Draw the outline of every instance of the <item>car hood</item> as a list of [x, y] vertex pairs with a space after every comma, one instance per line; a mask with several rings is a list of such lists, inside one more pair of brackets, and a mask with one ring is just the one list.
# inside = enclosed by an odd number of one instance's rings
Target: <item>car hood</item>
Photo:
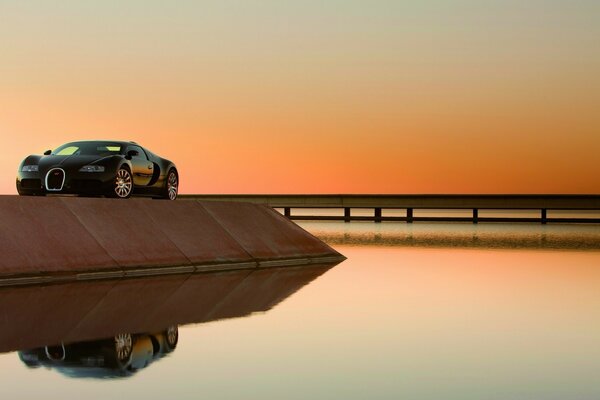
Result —
[[42, 157], [39, 161], [39, 166], [40, 170], [47, 170], [51, 168], [57, 167], [64, 168], [72, 168], [81, 167], [85, 165], [92, 164], [96, 163], [108, 157], [102, 157], [91, 155], [75, 155], [67, 156], [51, 155]]

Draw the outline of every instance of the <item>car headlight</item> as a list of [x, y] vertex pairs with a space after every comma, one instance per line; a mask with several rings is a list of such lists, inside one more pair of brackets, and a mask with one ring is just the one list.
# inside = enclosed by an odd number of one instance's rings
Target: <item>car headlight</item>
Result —
[[37, 165], [24, 165], [21, 170], [23, 172], [38, 172], [39, 170], [39, 166]]
[[85, 165], [87, 166], [83, 166], [79, 171], [80, 172], [103, 172], [105, 171], [105, 167], [104, 166], [96, 165]]

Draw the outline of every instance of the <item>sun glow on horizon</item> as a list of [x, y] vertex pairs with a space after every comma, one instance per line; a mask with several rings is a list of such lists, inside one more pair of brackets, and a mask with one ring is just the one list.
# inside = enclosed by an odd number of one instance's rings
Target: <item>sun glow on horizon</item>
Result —
[[152, 1], [61, 3], [40, 0], [31, 2], [4, 1], [0, 6], [0, 135], [4, 145], [0, 149], [0, 193], [15, 194], [14, 173], [22, 158], [81, 138], [133, 140], [179, 165], [182, 193], [599, 193], [600, 113], [600, 54], [595, 50], [600, 31], [600, 5], [587, 1], [560, 2], [474, 1], [376, 2], [342, 1], [320, 2], [240, 1], [164, 4]]

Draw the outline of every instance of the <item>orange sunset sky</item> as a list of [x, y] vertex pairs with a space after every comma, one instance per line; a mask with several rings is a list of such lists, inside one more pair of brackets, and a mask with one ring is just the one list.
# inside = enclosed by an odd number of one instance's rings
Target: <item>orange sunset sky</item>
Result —
[[248, 0], [232, 1], [0, 1], [0, 6], [0, 193], [15, 194], [15, 175], [20, 159], [75, 139], [132, 139], [178, 164], [182, 193], [600, 193], [600, 1], [565, 1], [463, 1]]

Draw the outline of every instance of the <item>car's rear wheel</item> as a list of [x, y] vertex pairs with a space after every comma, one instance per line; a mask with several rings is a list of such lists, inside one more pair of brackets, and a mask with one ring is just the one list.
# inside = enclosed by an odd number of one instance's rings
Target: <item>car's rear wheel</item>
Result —
[[166, 183], [164, 188], [162, 198], [170, 200], [177, 200], [179, 183], [177, 171], [174, 169], [170, 169], [167, 176]]
[[132, 193], [133, 189], [133, 181], [131, 173], [129, 169], [125, 167], [121, 167], [117, 172], [110, 195], [112, 197], [126, 199], [130, 197]]

